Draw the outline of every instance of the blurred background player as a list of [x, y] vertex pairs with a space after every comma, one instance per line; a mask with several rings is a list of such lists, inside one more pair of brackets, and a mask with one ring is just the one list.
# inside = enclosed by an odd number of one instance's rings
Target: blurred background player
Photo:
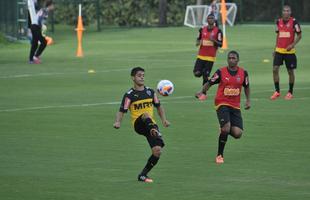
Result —
[[[276, 44], [275, 50], [273, 54], [274, 58], [273, 63], [273, 76], [275, 91], [271, 97], [270, 97], [272, 101], [280, 97], [279, 74], [279, 67], [283, 64], [283, 60], [285, 63], [289, 77], [289, 88], [288, 92], [285, 97], [286, 100], [289, 100], [293, 98], [293, 90], [295, 79], [294, 71], [297, 67], [297, 59], [295, 53], [296, 52], [295, 47], [302, 37], [300, 25], [295, 18], [291, 17], [291, 9], [289, 5], [284, 5], [282, 12], [282, 18], [278, 19], [276, 23], [276, 31], [277, 35]], [[295, 40], [295, 33], [297, 36]]]
[[218, 2], [218, 0], [212, 0], [211, 4], [210, 5], [210, 14], [213, 14], [215, 19], [215, 26], [218, 26], [218, 21], [219, 11], [217, 6], [216, 5]]
[[[202, 77], [203, 80], [202, 85], [203, 85], [207, 82], [213, 66], [214, 62], [215, 62], [217, 49], [222, 46], [222, 31], [216, 26], [215, 25], [215, 18], [213, 14], [208, 14], [207, 19], [208, 25], [203, 27], [199, 29], [199, 35], [196, 42], [196, 46], [200, 46], [199, 49], [193, 72], [195, 77]], [[200, 96], [200, 100], [204, 100], [206, 97], [204, 94]]]
[[241, 137], [243, 130], [243, 122], [240, 109], [240, 100], [242, 87], [244, 87], [245, 93], [246, 98], [245, 109], [250, 109], [250, 91], [248, 73], [242, 68], [238, 66], [239, 58], [239, 54], [235, 51], [229, 51], [227, 59], [228, 67], [223, 67], [217, 70], [212, 77], [203, 87], [202, 91], [196, 94], [197, 98], [198, 97], [206, 93], [212, 85], [219, 83], [217, 93], [215, 99], [215, 105], [218, 119], [220, 126], [220, 133], [218, 141], [218, 152], [215, 161], [218, 165], [224, 163], [224, 159], [223, 155], [225, 146], [229, 134], [236, 139], [238, 139]]
[[124, 115], [129, 109], [131, 113], [132, 123], [134, 127], [135, 132], [141, 135], [145, 136], [152, 150], [152, 154], [149, 158], [144, 168], [138, 176], [138, 181], [147, 182], [153, 182], [153, 180], [147, 176], [148, 172], [156, 165], [160, 157], [162, 149], [165, 145], [158, 127], [153, 117], [153, 107], [156, 107], [161, 120], [164, 127], [168, 127], [171, 122], [167, 121], [165, 113], [156, 94], [151, 88], [145, 87], [144, 82], [144, 69], [139, 67], [134, 67], [131, 72], [131, 77], [133, 81], [134, 85], [128, 92], [124, 94], [120, 108], [118, 113], [117, 113], [115, 122], [113, 127], [117, 129], [120, 128], [122, 119]]
[[[42, 34], [42, 30], [43, 22], [47, 19], [48, 15], [48, 12], [54, 9], [54, 5], [52, 0], [49, 0], [45, 1], [45, 7], [40, 9], [37, 13], [35, 7], [35, 2], [32, 0], [28, 0], [29, 15], [28, 20], [28, 26], [30, 27], [32, 38], [31, 43], [31, 47], [29, 57], [29, 63], [32, 64], [39, 64], [41, 63], [40, 56], [43, 52], [47, 44], [47, 42], [45, 38]], [[39, 48], [38, 45], [39, 41], [40, 43]]]

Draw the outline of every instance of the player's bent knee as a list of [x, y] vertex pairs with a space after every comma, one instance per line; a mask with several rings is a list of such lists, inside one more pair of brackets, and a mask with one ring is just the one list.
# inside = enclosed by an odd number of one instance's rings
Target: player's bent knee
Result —
[[236, 131], [238, 132], [233, 132], [231, 135], [236, 139], [240, 139], [242, 135], [242, 131]]
[[236, 139], [240, 139], [242, 135], [242, 133], [237, 133], [239, 134], [235, 134], [234, 137]]
[[231, 130], [230, 124], [227, 124], [222, 127], [221, 127], [220, 131], [221, 129], [221, 134], [229, 134]]
[[152, 154], [157, 157], [161, 157], [160, 156], [162, 152], [162, 148], [160, 146], [156, 146], [152, 148]]
[[279, 71], [279, 66], [274, 66], [273, 69], [273, 73], [278, 73]]
[[294, 75], [294, 70], [290, 69], [288, 70], [287, 70], [289, 75], [293, 75], [292, 76]]

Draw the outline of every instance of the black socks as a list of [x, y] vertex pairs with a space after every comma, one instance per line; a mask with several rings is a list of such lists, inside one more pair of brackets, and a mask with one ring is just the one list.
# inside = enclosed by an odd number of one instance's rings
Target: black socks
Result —
[[293, 91], [294, 83], [289, 83], [289, 91], [292, 95], [293, 93]]
[[151, 155], [148, 160], [146, 165], [140, 174], [140, 175], [144, 175], [146, 176], [151, 169], [156, 165], [159, 159], [160, 158], [153, 155]]
[[280, 90], [279, 82], [274, 82], [275, 89], [279, 94]]
[[228, 136], [229, 135], [225, 133], [221, 133], [219, 136], [218, 147], [218, 155], [222, 155], [223, 156], [224, 149]]

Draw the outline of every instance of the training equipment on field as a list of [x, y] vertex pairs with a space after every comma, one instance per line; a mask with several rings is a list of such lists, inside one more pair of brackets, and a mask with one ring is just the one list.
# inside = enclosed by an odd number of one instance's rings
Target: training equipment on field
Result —
[[172, 82], [168, 80], [161, 80], [157, 85], [157, 91], [158, 91], [160, 95], [164, 96], [168, 96], [172, 94], [174, 90], [174, 86]]
[[45, 35], [45, 39], [47, 43], [47, 45], [52, 45], [54, 42], [52, 37], [46, 36]]
[[78, 46], [76, 56], [79, 57], [83, 57], [82, 43], [83, 31], [85, 30], [83, 26], [82, 16], [81, 11], [82, 11], [81, 4], [79, 4], [79, 9], [78, 24], [76, 29], [75, 29], [77, 32]]
[[[188, 5], [186, 8], [186, 12], [184, 21], [184, 25], [193, 28], [197, 28], [207, 24], [207, 16], [211, 11], [210, 6], [206, 5]], [[225, 14], [226, 18], [225, 22], [226, 21], [228, 25], [233, 26], [236, 18], [237, 11], [237, 7], [235, 3], [225, 3], [227, 12]], [[220, 10], [222, 11], [221, 7], [222, 3], [218, 3], [217, 2], [216, 7], [218, 11]], [[219, 13], [220, 12], [216, 12], [215, 14], [215, 18], [218, 19], [220, 18]]]

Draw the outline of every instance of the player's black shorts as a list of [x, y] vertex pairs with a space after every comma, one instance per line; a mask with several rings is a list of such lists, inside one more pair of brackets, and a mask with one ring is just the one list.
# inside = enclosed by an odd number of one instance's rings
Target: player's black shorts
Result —
[[[150, 131], [147, 124], [142, 120], [142, 115], [136, 119], [136, 120], [134, 124], [134, 128], [137, 133], [145, 136], [151, 148], [153, 148], [155, 146], [159, 146], [164, 147], [165, 145], [161, 135], [156, 136], [152, 136], [150, 133]], [[158, 131], [158, 127], [155, 123], [155, 127]]]
[[214, 62], [210, 61], [200, 60], [202, 59], [197, 58], [196, 62], [195, 63], [194, 70], [193, 68], [194, 75], [196, 72], [200, 72], [201, 76], [203, 76], [203, 78], [207, 80], [210, 75], [210, 73], [211, 73]]
[[274, 66], [279, 66], [283, 65], [283, 61], [285, 61], [286, 68], [289, 69], [296, 69], [297, 67], [297, 59], [295, 54], [284, 54], [276, 52], [275, 53], [273, 63]]
[[232, 127], [233, 126], [238, 127], [243, 130], [243, 122], [240, 109], [236, 109], [229, 106], [227, 106], [223, 105], [225, 106], [220, 106], [217, 110], [217, 114], [219, 122], [221, 128], [228, 122], [230, 122]]

